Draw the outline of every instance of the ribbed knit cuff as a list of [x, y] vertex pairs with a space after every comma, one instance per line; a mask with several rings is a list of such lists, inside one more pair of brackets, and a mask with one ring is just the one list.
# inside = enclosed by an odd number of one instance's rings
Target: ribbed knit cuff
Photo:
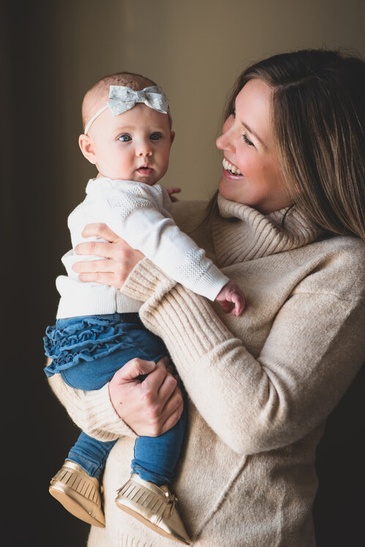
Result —
[[181, 356], [186, 359], [195, 361], [231, 337], [229, 332], [214, 312], [210, 304], [203, 298], [177, 284], [167, 276], [157, 267], [146, 258], [139, 262], [126, 281], [122, 289], [125, 293], [144, 302], [140, 310], [140, 316], [147, 328], [163, 338], [174, 360]]
[[161, 296], [172, 288], [176, 283], [150, 260], [146, 258], [144, 258], [136, 265], [126, 280], [121, 289], [122, 293], [135, 299], [144, 302], [153, 295], [156, 297]]

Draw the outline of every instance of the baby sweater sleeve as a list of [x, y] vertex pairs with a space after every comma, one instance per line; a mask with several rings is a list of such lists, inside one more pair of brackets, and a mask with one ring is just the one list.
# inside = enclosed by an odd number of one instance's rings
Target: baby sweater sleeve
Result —
[[163, 207], [161, 203], [162, 195], [152, 193], [159, 190], [155, 187], [142, 189], [134, 184], [128, 195], [128, 199], [120, 192], [108, 197], [103, 219], [113, 231], [129, 243], [132, 248], [139, 250], [169, 276], [189, 289], [213, 301], [226, 283], [230, 280], [207, 256], [205, 250], [199, 247], [185, 232], [181, 231], [173, 219]]

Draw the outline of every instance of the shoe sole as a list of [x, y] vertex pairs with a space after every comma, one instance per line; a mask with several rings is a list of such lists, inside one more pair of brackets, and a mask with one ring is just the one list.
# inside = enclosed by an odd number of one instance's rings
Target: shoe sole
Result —
[[49, 487], [49, 492], [56, 500], [60, 502], [67, 511], [77, 518], [91, 525], [104, 528], [106, 526], [97, 520], [84, 509], [71, 497], [74, 492], [61, 483], [56, 483]]
[[158, 534], [171, 540], [171, 539], [186, 545], [191, 545], [182, 539], [170, 533], [159, 527], [146, 518], [141, 515], [130, 507], [126, 505], [121, 504], [116, 500], [116, 505], [122, 510], [142, 523]]

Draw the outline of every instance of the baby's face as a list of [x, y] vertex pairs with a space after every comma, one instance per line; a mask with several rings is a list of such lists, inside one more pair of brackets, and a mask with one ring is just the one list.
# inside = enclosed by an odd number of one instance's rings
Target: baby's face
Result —
[[153, 185], [164, 176], [168, 168], [171, 145], [174, 137], [168, 115], [160, 113], [143, 104], [138, 104], [131, 109], [115, 117], [108, 108], [94, 121], [89, 131], [90, 136], [94, 144], [94, 150], [97, 168], [101, 175], [114, 179], [131, 180]]

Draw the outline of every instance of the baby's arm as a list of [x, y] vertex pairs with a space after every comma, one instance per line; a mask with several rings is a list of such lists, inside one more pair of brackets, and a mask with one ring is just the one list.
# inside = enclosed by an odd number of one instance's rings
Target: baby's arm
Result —
[[[73, 234], [79, 234], [81, 227], [85, 222], [85, 215], [93, 216], [97, 222], [105, 222], [115, 234], [124, 239], [133, 249], [137, 249], [153, 262], [170, 277], [187, 288], [207, 298], [211, 301], [215, 301], [221, 290], [230, 280], [213, 262], [188, 234], [180, 230], [171, 216], [169, 216], [167, 207], [171, 202], [170, 196], [178, 192], [178, 187], [171, 187], [168, 192], [164, 187], [156, 185], [155, 187], [124, 181], [122, 185], [114, 187], [105, 183], [105, 200], [101, 199], [104, 193], [93, 195], [94, 186], [90, 186], [87, 207], [82, 209], [78, 207], [69, 217], [69, 227]], [[69, 272], [77, 260], [77, 254], [73, 253], [70, 262], [66, 267]], [[228, 302], [235, 304], [238, 296], [229, 295]], [[78, 243], [77, 238], [73, 236], [73, 246]], [[235, 315], [241, 313], [236, 308]], [[82, 231], [82, 238], [86, 237]]]
[[224, 312], [228, 313], [232, 311], [233, 315], [237, 316], [241, 315], [245, 308], [245, 297], [243, 292], [235, 281], [230, 280], [222, 289], [217, 296], [216, 300], [222, 308]]

